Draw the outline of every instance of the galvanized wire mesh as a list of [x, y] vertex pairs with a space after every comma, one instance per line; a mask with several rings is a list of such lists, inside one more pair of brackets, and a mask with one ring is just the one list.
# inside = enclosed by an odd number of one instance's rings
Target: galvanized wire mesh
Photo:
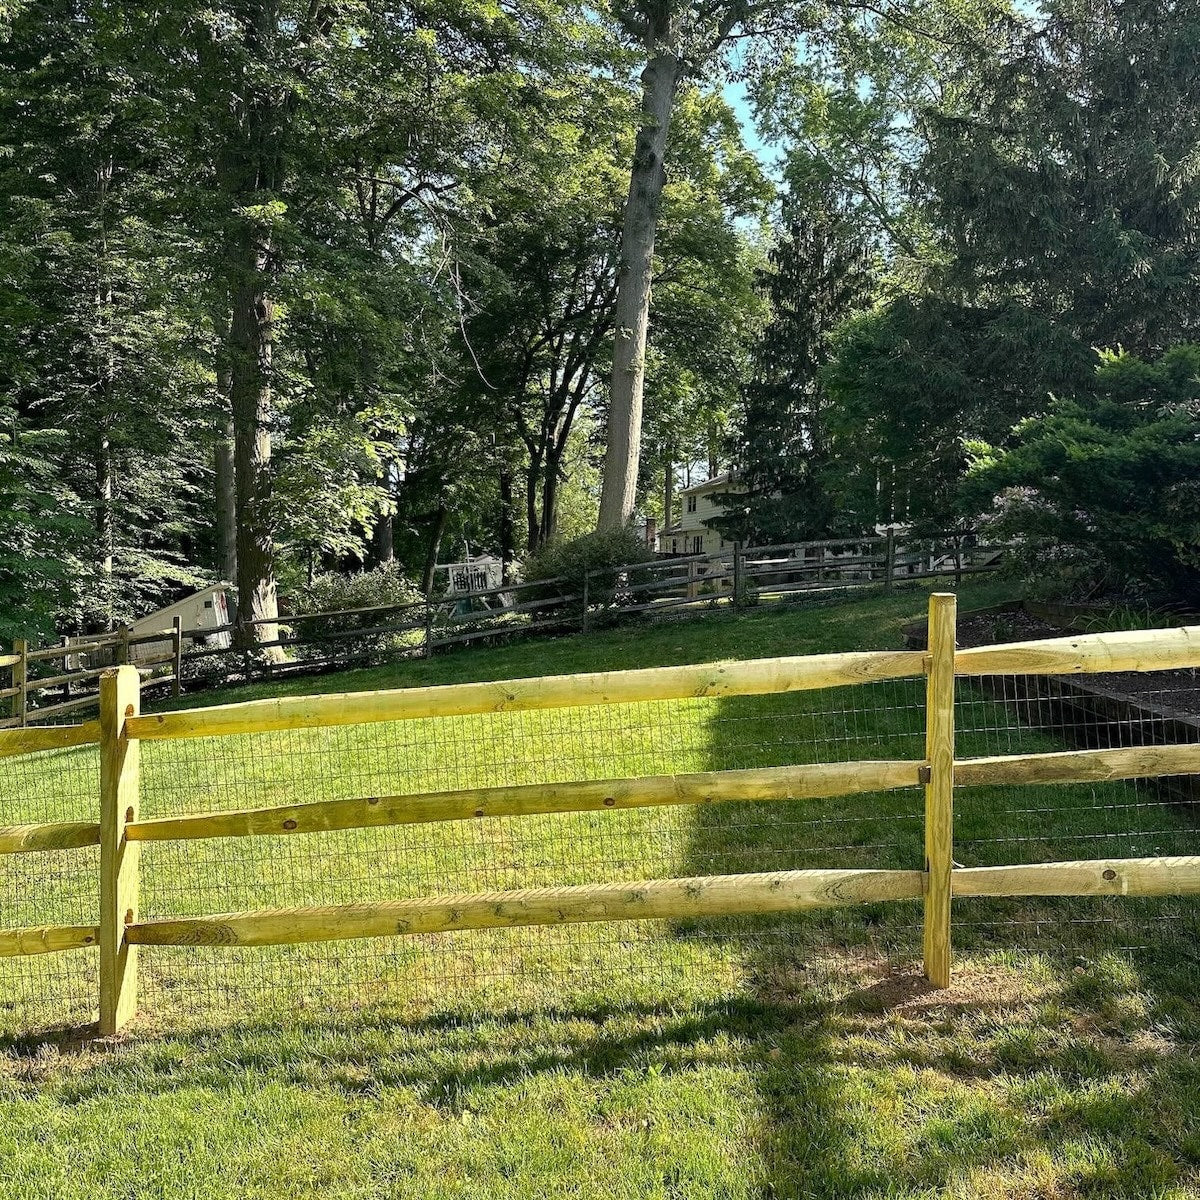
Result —
[[[700, 699], [434, 719], [145, 744], [143, 748], [143, 815], [150, 817], [308, 801], [514, 784], [598, 779], [871, 758], [921, 758], [924, 735], [922, 683], [907, 681], [808, 693], [722, 700]], [[303, 835], [145, 844], [142, 861], [142, 914], [154, 917], [561, 885], [813, 867], [921, 866], [921, 795], [911, 789], [880, 795], [778, 803], [741, 803], [475, 820]], [[466, 932], [349, 943], [261, 949], [145, 948], [141, 988], [147, 1009], [215, 1012], [247, 1006], [343, 1004], [375, 1000], [411, 1007], [614, 1001], [731, 993], [789, 973], [815, 953], [833, 949], [913, 950], [917, 906], [902, 904], [804, 918], [626, 923]]]
[[[99, 854], [97, 846], [57, 851], [0, 855], [0, 930], [52, 924], [95, 924], [98, 919]], [[95, 1018], [98, 989], [96, 950], [23, 957], [0, 957], [0, 1037], [18, 1035], [46, 1026], [83, 1024]], [[99, 752], [94, 745], [79, 748], [0, 758], [0, 825], [98, 820]]]
[[[958, 788], [955, 797], [955, 859], [965, 867], [1097, 859], [1200, 854], [1200, 777], [1185, 777], [1088, 783]], [[1180, 710], [1195, 707], [1200, 685], [1194, 670], [1143, 675], [1005, 676], [959, 681], [957, 692], [957, 756], [997, 755], [1200, 742], [1200, 717]], [[1087, 958], [1103, 953], [1163, 947], [1169, 938], [1174, 952], [1194, 956], [1200, 927], [1200, 905], [1188, 897], [1138, 898], [1116, 897], [956, 899], [953, 933], [956, 947], [1038, 951]]]
[[[141, 816], [151, 817], [451, 789], [887, 758], [921, 760], [925, 751], [924, 680], [916, 679], [788, 695], [658, 702], [357, 725], [142, 744]], [[923, 796], [914, 789], [818, 800], [669, 807], [473, 820], [323, 833], [144, 844], [140, 912], [147, 918], [655, 878], [823, 867], [921, 868], [923, 861]], [[804, 988], [808, 969], [847, 955], [919, 955], [920, 902], [900, 902], [781, 917], [619, 923], [479, 931], [271, 948], [146, 947], [142, 950], [141, 1008], [151, 1023], [269, 1018], [278, 1010], [373, 1005], [407, 1015], [430, 1010], [665, 1002], [738, 995], [785, 998]], [[1081, 785], [959, 787], [955, 803], [955, 859], [966, 866], [1196, 853], [1198, 846], [1194, 778]], [[957, 755], [963, 757], [1200, 740], [1200, 722], [1178, 709], [1195, 707], [1195, 674], [1138, 679], [1001, 677], [957, 682]], [[1025, 950], [1083, 957], [1150, 945], [1195, 955], [1198, 904], [1187, 898], [958, 899], [954, 911], [954, 944], [959, 953]], [[96, 849], [0, 856], [0, 928], [96, 921], [99, 864]], [[0, 1036], [92, 1019], [97, 994], [95, 952], [0, 959]], [[91, 747], [0, 760], [6, 824], [97, 818], [99, 755]]]

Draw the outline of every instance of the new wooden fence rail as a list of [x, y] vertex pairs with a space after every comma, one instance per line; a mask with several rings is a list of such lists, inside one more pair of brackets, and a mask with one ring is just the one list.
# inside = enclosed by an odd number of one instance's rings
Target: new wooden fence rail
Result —
[[0, 930], [0, 957], [31, 956], [85, 948], [99, 943], [99, 928], [95, 926], [56, 925], [9, 930]]
[[1109, 859], [990, 867], [958, 868], [953, 872], [954, 894], [963, 896], [986, 897], [1121, 895], [1130, 896], [1200, 895], [1200, 856], [1174, 856], [1124, 859]]
[[708, 805], [720, 803], [825, 798], [918, 786], [923, 766], [917, 762], [884, 760], [837, 764], [817, 764], [649, 777], [463, 789], [432, 793], [311, 802], [291, 805], [135, 821], [126, 826], [127, 838], [137, 841], [189, 840], [222, 837], [281, 835], [498, 817], [628, 809], [664, 805]]
[[130, 926], [128, 940], [139, 945], [271, 945], [445, 932], [454, 930], [566, 924], [618, 920], [678, 919], [779, 913], [858, 903], [919, 898], [922, 887], [922, 873], [914, 870], [814, 870], [653, 880], [441, 896], [410, 900], [246, 912], [177, 919], [158, 919]]
[[[121, 666], [101, 676], [101, 719], [81, 725], [0, 731], [0, 755], [100, 747], [101, 781], [96, 820], [0, 827], [0, 854], [23, 855], [100, 845], [99, 923], [0, 930], [0, 957], [100, 947], [100, 1029], [109, 1034], [121, 1028], [137, 1009], [138, 948], [148, 945], [256, 946], [500, 927], [798, 912], [823, 906], [921, 900], [924, 908], [924, 971], [938, 987], [950, 982], [953, 898], [991, 896], [1200, 895], [1200, 857], [1136, 858], [973, 868], [953, 864], [954, 788], [1130, 779], [1200, 773], [1200, 745], [1161, 745], [955, 759], [953, 718], [955, 676], [1141, 671], [1200, 666], [1200, 628], [1099, 634], [956, 651], [954, 596], [931, 597], [929, 651], [860, 652], [260, 701], [140, 716], [140, 679], [135, 667]], [[139, 815], [139, 748], [141, 740], [236, 736], [274, 730], [707, 697], [762, 695], [917, 677], [926, 678], [926, 749], [924, 759], [827, 763], [349, 798], [147, 819]], [[925, 789], [925, 863], [908, 870], [831, 868], [617, 882], [142, 920], [137, 916], [140, 843], [233, 837], [313, 835], [328, 831], [554, 813], [620, 811], [660, 805], [766, 804], [921, 787]]]
[[512, 712], [677, 699], [756, 695], [825, 688], [922, 675], [925, 657], [920, 651], [885, 651], [820, 655], [609, 672], [306, 697], [288, 697], [148, 715], [130, 721], [130, 737], [145, 739], [196, 737], [497, 712]]

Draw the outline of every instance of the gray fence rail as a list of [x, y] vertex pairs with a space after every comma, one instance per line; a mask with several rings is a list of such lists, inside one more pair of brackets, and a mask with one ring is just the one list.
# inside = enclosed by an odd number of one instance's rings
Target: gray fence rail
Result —
[[419, 601], [332, 611], [281, 615], [277, 620], [247, 623], [276, 626], [276, 637], [257, 642], [252, 651], [226, 643], [234, 625], [187, 631], [177, 617], [169, 629], [133, 636], [128, 629], [38, 647], [18, 638], [0, 660], [0, 670], [10, 669], [10, 687], [0, 689], [0, 702], [9, 701], [9, 714], [0, 728], [54, 722], [97, 706], [99, 674], [111, 665], [137, 665], [143, 688], [178, 697], [185, 683], [190, 689], [234, 679], [269, 678], [428, 655], [440, 648], [526, 636], [591, 630], [626, 619], [683, 616], [722, 607], [738, 608], [800, 596], [877, 587], [936, 578], [961, 579], [999, 568], [1007, 547], [987, 542], [969, 530], [919, 537], [896, 535], [749, 546], [733, 543], [715, 553], [652, 558], [648, 561], [585, 571], [581, 577], [535, 580], [468, 592], [431, 595]]

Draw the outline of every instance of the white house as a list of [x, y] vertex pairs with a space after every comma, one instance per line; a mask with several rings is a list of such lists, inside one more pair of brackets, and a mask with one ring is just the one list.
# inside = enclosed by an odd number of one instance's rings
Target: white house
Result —
[[717, 530], [709, 527], [709, 522], [723, 515], [728, 509], [731, 494], [745, 492], [744, 484], [726, 472], [704, 482], [680, 489], [678, 493], [681, 510], [679, 521], [662, 529], [657, 536], [656, 548], [660, 553], [677, 555], [712, 554], [731, 548], [732, 543], [725, 540]]

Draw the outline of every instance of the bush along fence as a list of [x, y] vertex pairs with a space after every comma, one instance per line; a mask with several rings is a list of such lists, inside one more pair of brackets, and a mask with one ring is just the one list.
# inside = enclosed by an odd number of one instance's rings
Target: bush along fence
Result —
[[99, 677], [108, 666], [132, 664], [140, 671], [144, 687], [179, 696], [182, 684], [198, 687], [232, 678], [266, 678], [432, 654], [438, 648], [531, 635], [591, 630], [613, 621], [640, 616], [685, 615], [722, 606], [737, 608], [775, 599], [940, 578], [955, 580], [999, 568], [1005, 550], [963, 530], [921, 538], [900, 537], [894, 531], [879, 537], [744, 547], [737, 543], [716, 554], [651, 559], [645, 562], [585, 571], [576, 579], [553, 578], [430, 597], [414, 602], [298, 614], [248, 624], [276, 626], [277, 637], [257, 643], [253, 653], [231, 644], [232, 625], [185, 630], [177, 616], [169, 629], [133, 636], [127, 628], [39, 648], [19, 639], [0, 661], [11, 672], [11, 685], [0, 693], [11, 709], [1, 728], [55, 721], [97, 707]]
[[[1169, 855], [964, 867], [955, 865], [955, 790], [1200, 775], [1200, 744], [955, 757], [955, 681], [1001, 676], [1156, 671], [1200, 666], [1200, 627], [1086, 635], [955, 651], [955, 596], [941, 593], [930, 598], [929, 651], [857, 652], [259, 701], [142, 715], [138, 670], [120, 665], [101, 676], [101, 718], [84, 724], [0, 732], [0, 756], [99, 745], [98, 819], [0, 828], [0, 855], [26, 855], [99, 846], [98, 922], [0, 929], [0, 956], [29, 956], [69, 951], [98, 953], [99, 1030], [110, 1035], [125, 1026], [138, 1009], [139, 955], [146, 948], [259, 947], [520, 927], [794, 913], [829, 907], [908, 901], [923, 906], [923, 972], [937, 988], [951, 982], [954, 897], [1173, 896], [1200, 894], [1200, 856]], [[847, 689], [884, 681], [925, 680], [924, 752], [921, 756], [381, 795], [345, 795], [337, 799], [143, 818], [139, 765], [142, 746], [202, 739], [202, 757], [235, 757], [234, 739], [265, 733], [432, 721], [427, 741], [471, 714], [527, 714], [553, 709], [599, 710], [602, 717], [627, 705]], [[821, 868], [637, 879], [396, 899], [143, 918], [139, 913], [140, 851], [146, 843], [193, 843], [201, 839], [318, 839], [338, 831], [413, 825], [427, 838], [439, 823], [583, 813], [609, 823], [622, 811], [668, 806], [766, 805], [889, 792], [923, 788], [924, 859], [906, 868]], [[217, 862], [234, 872], [240, 859], [233, 853]], [[539, 750], [549, 763], [556, 748]]]

